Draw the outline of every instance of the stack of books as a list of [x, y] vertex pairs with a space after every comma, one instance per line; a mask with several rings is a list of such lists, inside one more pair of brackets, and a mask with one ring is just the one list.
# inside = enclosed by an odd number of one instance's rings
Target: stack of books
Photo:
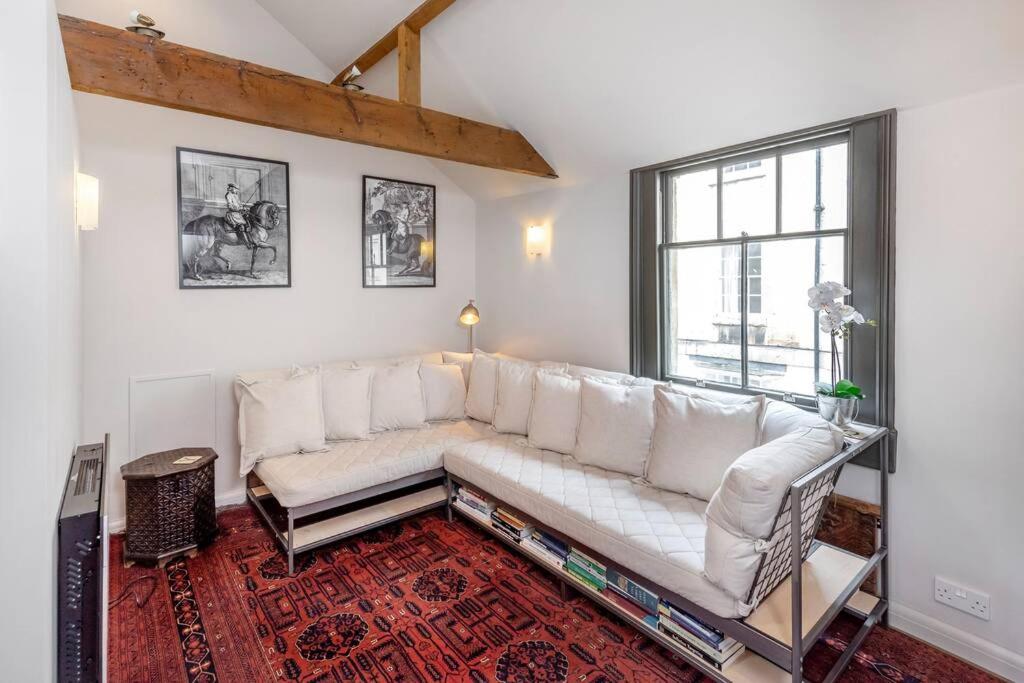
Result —
[[519, 519], [516, 515], [501, 507], [497, 507], [490, 515], [491, 525], [517, 543], [530, 536], [533, 530], [533, 526]]
[[490, 525], [491, 514], [495, 509], [495, 504], [476, 492], [463, 486], [458, 489], [455, 500], [454, 499], [453, 504], [480, 521]]
[[659, 629], [681, 646], [717, 670], [723, 670], [733, 663], [745, 649], [744, 645], [691, 615], [678, 609], [672, 605], [662, 602], [659, 608]]
[[597, 591], [603, 591], [607, 583], [607, 574], [605, 566], [577, 549], [572, 547], [566, 558], [565, 567], [570, 576], [582, 584]]
[[559, 568], [564, 568], [566, 559], [569, 553], [568, 546], [559, 540], [539, 529], [534, 529], [531, 535], [527, 540], [527, 544], [533, 552], [541, 556], [541, 558]]

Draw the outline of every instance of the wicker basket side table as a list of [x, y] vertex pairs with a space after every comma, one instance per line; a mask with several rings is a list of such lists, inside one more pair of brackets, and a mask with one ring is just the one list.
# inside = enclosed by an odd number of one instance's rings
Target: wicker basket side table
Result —
[[[211, 448], [183, 448], [143, 456], [122, 466], [121, 472], [126, 488], [126, 510], [127, 514], [124, 558], [126, 565], [137, 561], [156, 564], [162, 568], [170, 558], [183, 554], [194, 555], [198, 548], [211, 542], [217, 534], [216, 512], [214, 498], [214, 462], [218, 456]], [[174, 464], [182, 458], [192, 459], [186, 464]]]

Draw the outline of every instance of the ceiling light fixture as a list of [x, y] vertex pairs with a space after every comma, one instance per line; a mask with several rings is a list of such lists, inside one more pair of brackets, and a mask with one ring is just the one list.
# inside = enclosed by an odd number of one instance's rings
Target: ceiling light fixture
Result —
[[346, 73], [342, 80], [341, 86], [347, 90], [356, 91], [361, 91], [365, 88], [355, 82], [355, 79], [362, 75], [361, 71], [357, 66], [353, 65], [351, 69]]
[[165, 32], [155, 28], [155, 20], [148, 16], [141, 13], [137, 8], [129, 14], [132, 25], [126, 27], [126, 30], [142, 35], [158, 39], [162, 39], [166, 35]]

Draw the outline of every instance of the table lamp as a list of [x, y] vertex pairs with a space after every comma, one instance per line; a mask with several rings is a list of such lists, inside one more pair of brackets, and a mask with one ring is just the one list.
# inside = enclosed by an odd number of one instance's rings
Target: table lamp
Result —
[[472, 352], [474, 348], [473, 341], [473, 328], [480, 320], [479, 312], [474, 304], [474, 300], [470, 299], [468, 304], [462, 310], [460, 314], [459, 321], [469, 327], [469, 351]]

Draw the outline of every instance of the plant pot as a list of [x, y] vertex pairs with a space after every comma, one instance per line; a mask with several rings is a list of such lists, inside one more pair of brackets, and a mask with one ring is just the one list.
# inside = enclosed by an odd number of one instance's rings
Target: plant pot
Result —
[[846, 428], [856, 419], [859, 409], [859, 398], [839, 398], [820, 394], [816, 396], [819, 415], [828, 422], [842, 429]]

